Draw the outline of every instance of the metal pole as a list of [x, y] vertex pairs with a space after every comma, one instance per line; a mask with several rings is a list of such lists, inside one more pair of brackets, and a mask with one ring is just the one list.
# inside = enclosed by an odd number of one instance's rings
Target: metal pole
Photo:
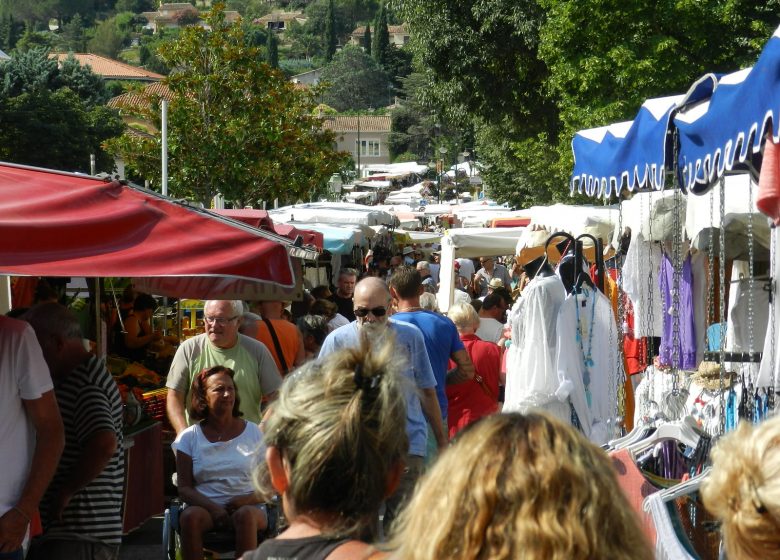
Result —
[[95, 154], [90, 154], [90, 175], [94, 176], [96, 173], [96, 158]]
[[168, 194], [168, 165], [167, 144], [168, 140], [167, 135], [167, 124], [168, 102], [166, 99], [162, 99], [161, 108], [161, 126], [162, 156], [162, 176], [161, 180], [162, 184], [162, 194], [167, 197]]
[[361, 133], [360, 126], [360, 115], [358, 112], [357, 119], [357, 167], [358, 165], [357, 174], [357, 180], [359, 181], [361, 177], [361, 173], [360, 169], [361, 167], [361, 140], [360, 131]]

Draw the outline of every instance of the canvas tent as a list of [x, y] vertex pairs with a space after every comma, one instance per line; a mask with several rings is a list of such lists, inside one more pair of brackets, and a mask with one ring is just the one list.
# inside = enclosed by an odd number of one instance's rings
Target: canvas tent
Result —
[[230, 299], [269, 299], [269, 290], [295, 290], [300, 283], [294, 271], [293, 257], [309, 256], [310, 251], [296, 247], [287, 239], [140, 188], [86, 176], [0, 163], [0, 274], [26, 276], [132, 277], [139, 289], [160, 295], [201, 299], [216, 297]]

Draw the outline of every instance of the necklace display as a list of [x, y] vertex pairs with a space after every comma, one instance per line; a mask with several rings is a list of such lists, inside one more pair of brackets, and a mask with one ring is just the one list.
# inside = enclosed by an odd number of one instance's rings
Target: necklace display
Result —
[[[579, 309], [580, 305], [586, 306], [589, 296], [590, 298], [589, 290], [582, 288], [581, 294], [586, 299], [580, 300], [578, 298], [575, 306], [577, 325], [576, 337], [581, 351], [584, 366], [583, 379], [588, 407], [591, 408], [592, 404], [592, 397], [590, 389], [591, 377], [591, 370], [594, 366], [594, 362], [592, 356], [593, 345], [592, 345], [595, 322], [595, 313], [596, 295], [595, 290], [592, 290], [590, 322], [589, 326], [582, 324]], [[588, 342], [586, 352], [583, 340], [585, 333], [587, 333]]]

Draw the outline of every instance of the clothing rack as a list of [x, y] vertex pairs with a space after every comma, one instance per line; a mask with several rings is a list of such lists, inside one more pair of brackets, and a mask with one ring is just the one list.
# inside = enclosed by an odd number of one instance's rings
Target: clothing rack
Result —
[[[746, 363], [760, 363], [762, 358], [762, 352], [755, 352], [751, 353], [747, 352], [723, 352], [723, 362]], [[721, 363], [721, 352], [705, 352], [703, 356], [704, 361], [719, 363]]]

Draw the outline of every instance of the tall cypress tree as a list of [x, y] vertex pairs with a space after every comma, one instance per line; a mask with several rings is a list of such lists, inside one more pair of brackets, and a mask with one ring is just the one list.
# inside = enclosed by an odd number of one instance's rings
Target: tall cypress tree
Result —
[[387, 15], [384, 3], [381, 3], [379, 11], [375, 17], [374, 32], [372, 43], [371, 54], [377, 63], [383, 65], [386, 59], [386, 52], [389, 47], [389, 33], [387, 23]]
[[371, 55], [372, 42], [371, 29], [370, 24], [367, 24], [363, 39], [362, 45], [364, 50], [367, 55]]
[[266, 49], [267, 63], [274, 68], [279, 68], [278, 44], [278, 40], [275, 32], [271, 28], [267, 28]]
[[325, 38], [326, 48], [326, 59], [329, 63], [336, 52], [337, 42], [336, 32], [334, 0], [329, 0], [326, 18]]

